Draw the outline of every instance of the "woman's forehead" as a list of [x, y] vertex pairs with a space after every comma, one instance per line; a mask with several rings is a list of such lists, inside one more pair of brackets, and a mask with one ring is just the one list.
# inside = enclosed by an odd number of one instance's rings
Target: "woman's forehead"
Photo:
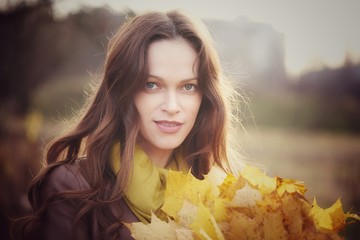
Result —
[[175, 78], [181, 80], [195, 78], [197, 77], [197, 54], [189, 43], [182, 39], [177, 39], [173, 40], [162, 40], [156, 41], [150, 44], [147, 56], [148, 72], [149, 75], [156, 76], [163, 79]]

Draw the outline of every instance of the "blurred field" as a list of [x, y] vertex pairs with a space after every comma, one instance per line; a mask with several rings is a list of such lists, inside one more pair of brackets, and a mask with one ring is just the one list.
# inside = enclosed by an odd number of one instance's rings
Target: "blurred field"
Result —
[[277, 175], [286, 178], [294, 178], [303, 181], [308, 188], [307, 196], [310, 200], [315, 196], [322, 207], [328, 207], [340, 197], [344, 206], [344, 210], [359, 210], [360, 190], [359, 182], [360, 180], [360, 137], [346, 134], [336, 134], [325, 132], [319, 132], [289, 129], [283, 128], [268, 128], [260, 127], [256, 130], [252, 129], [248, 129], [248, 137], [240, 134], [241, 143], [245, 153], [247, 153], [246, 159], [262, 164], [267, 169], [267, 173], [273, 176]]

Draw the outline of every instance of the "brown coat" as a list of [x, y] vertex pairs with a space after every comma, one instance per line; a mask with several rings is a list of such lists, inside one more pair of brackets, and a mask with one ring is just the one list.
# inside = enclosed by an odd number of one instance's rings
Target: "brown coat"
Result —
[[[103, 233], [99, 227], [98, 220], [90, 213], [85, 219], [81, 219], [77, 228], [78, 235], [74, 236], [73, 233], [73, 220], [77, 213], [79, 208], [75, 201], [65, 200], [52, 202], [46, 211], [39, 233], [39, 238], [44, 239], [58, 240], [75, 239], [98, 240], [103, 238]], [[52, 171], [43, 184], [41, 195], [41, 201], [43, 202], [54, 194], [60, 192], [71, 190], [85, 190], [91, 188], [79, 170], [79, 166], [76, 164], [74, 165], [63, 165], [58, 167]], [[121, 221], [126, 222], [135, 222], [139, 221], [131, 211], [123, 200], [118, 203], [121, 204], [124, 212]], [[124, 226], [120, 231], [120, 239], [132, 239], [129, 230]]]

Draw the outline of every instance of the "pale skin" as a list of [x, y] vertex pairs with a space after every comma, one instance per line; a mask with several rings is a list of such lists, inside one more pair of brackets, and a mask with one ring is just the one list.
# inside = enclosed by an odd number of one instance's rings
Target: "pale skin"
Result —
[[202, 95], [198, 88], [197, 69], [197, 55], [194, 49], [182, 38], [174, 40], [161, 40], [150, 44], [148, 51], [148, 59], [149, 75], [144, 88], [137, 93], [134, 98], [135, 105], [139, 113], [141, 125], [138, 143], [156, 166], [165, 167], [172, 157], [174, 149], [180, 146], [193, 127], [201, 104]]

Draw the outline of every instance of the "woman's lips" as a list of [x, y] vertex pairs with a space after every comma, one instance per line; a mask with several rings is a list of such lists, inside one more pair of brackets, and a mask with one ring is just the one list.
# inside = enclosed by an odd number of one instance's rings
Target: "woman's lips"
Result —
[[179, 122], [173, 121], [155, 121], [156, 126], [160, 129], [159, 130], [165, 133], [175, 133], [179, 131], [183, 124]]

